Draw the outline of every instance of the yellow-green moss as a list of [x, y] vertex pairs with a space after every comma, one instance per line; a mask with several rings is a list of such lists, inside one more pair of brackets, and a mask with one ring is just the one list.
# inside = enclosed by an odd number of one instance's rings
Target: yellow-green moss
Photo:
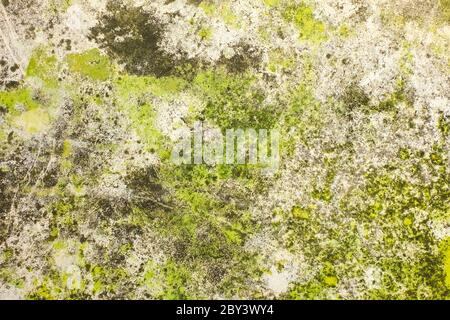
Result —
[[301, 40], [309, 41], [313, 43], [319, 43], [327, 39], [326, 30], [325, 24], [321, 21], [316, 19], [313, 12], [313, 8], [310, 7], [302, 3], [303, 4], [289, 6], [283, 10], [283, 15], [284, 19], [295, 24], [299, 31]]
[[445, 23], [450, 24], [450, 0], [439, 0], [439, 3], [442, 14], [443, 19]]
[[14, 119], [14, 123], [18, 126], [22, 128], [25, 132], [29, 134], [33, 134], [41, 132], [48, 128], [50, 121], [50, 117], [48, 113], [44, 109], [38, 108], [24, 112], [15, 118]]
[[324, 283], [328, 286], [333, 287], [337, 285], [338, 281], [337, 277], [333, 276], [327, 276], [325, 277], [324, 278]]
[[2, 283], [8, 284], [12, 286], [20, 289], [24, 288], [25, 283], [23, 278], [18, 277], [12, 269], [5, 267], [0, 267], [0, 281], [2, 281]]
[[343, 24], [337, 29], [339, 36], [341, 36], [343, 38], [347, 38], [353, 34], [354, 32], [353, 33], [351, 29], [347, 24]]
[[300, 207], [296, 206], [292, 208], [292, 216], [293, 214], [294, 218], [303, 219], [309, 219], [310, 215], [310, 210]]
[[289, 53], [284, 52], [281, 50], [272, 50], [269, 54], [269, 55], [270, 60], [268, 66], [269, 71], [275, 73], [275, 72], [279, 72], [288, 71], [295, 67], [295, 61], [293, 57], [289, 55]]
[[214, 15], [214, 14], [216, 10], [216, 6], [212, 3], [209, 1], [203, 1], [199, 4], [199, 8], [201, 8], [206, 14], [211, 16]]
[[187, 87], [187, 82], [183, 79], [176, 77], [164, 77], [158, 78], [150, 76], [135, 76], [123, 75], [116, 80], [116, 86], [118, 101], [123, 105], [129, 104], [138, 99], [143, 99], [149, 101], [152, 95], [157, 97], [168, 98], [180, 92]]
[[203, 111], [204, 117], [211, 120], [218, 126], [223, 129], [232, 128], [260, 128], [269, 129], [273, 128], [278, 115], [278, 110], [269, 105], [264, 105], [264, 91], [254, 86], [255, 78], [250, 74], [235, 75], [229, 74], [223, 70], [219, 69], [217, 70], [209, 70], [199, 73], [194, 80], [194, 89], [197, 94], [204, 99], [206, 103], [206, 107]]
[[271, 7], [275, 7], [279, 5], [281, 1], [282, 0], [263, 0], [263, 1], [267, 6]]
[[210, 40], [212, 37], [213, 33], [211, 28], [205, 27], [199, 30], [198, 34], [202, 40]]
[[73, 0], [52, 0], [48, 2], [49, 9], [52, 13], [55, 12], [66, 12], [69, 7], [73, 4]]
[[146, 144], [149, 151], [157, 151], [160, 155], [167, 153], [161, 148], [164, 141], [163, 137], [155, 125], [155, 110], [151, 102], [153, 97], [168, 98], [172, 97], [183, 90], [187, 85], [186, 81], [180, 78], [174, 77], [167, 77], [157, 78], [153, 77], [123, 76], [115, 81], [115, 85], [118, 105], [121, 110], [127, 114], [132, 122], [133, 127]]
[[63, 241], [55, 241], [52, 245], [53, 249], [56, 250], [63, 250], [67, 248], [67, 244]]
[[208, 1], [202, 1], [199, 6], [208, 16], [221, 18], [224, 23], [229, 26], [235, 28], [239, 28], [239, 23], [238, 18], [231, 9], [230, 4], [225, 1], [223, 1], [216, 5], [215, 3]]
[[103, 81], [107, 80], [111, 76], [112, 68], [108, 57], [104, 55], [97, 49], [92, 49], [80, 54], [70, 54], [66, 56], [66, 58], [69, 68], [72, 72], [78, 73], [94, 80]]
[[58, 70], [58, 62], [56, 56], [47, 53], [47, 49], [43, 47], [39, 47], [38, 49], [34, 50], [26, 70], [26, 75], [29, 77], [36, 77], [41, 79], [48, 87], [53, 88], [58, 86], [57, 72]]
[[443, 266], [445, 277], [445, 284], [448, 289], [450, 289], [450, 238], [444, 240], [441, 245], [443, 256]]
[[26, 110], [30, 110], [38, 108], [39, 106], [38, 102], [33, 98], [33, 94], [31, 90], [27, 88], [21, 88], [11, 91], [6, 91], [0, 92], [0, 105], [6, 106], [11, 114], [17, 114], [20, 112], [16, 108], [22, 106], [26, 108]]
[[220, 7], [219, 12], [221, 17], [225, 24], [231, 27], [235, 28], [239, 28], [240, 24], [238, 18], [233, 12], [231, 9], [230, 4], [222, 4]]
[[67, 158], [70, 157], [73, 151], [73, 149], [71, 141], [66, 139], [63, 143], [62, 156], [63, 158]]
[[156, 294], [157, 298], [169, 300], [178, 299], [191, 299], [196, 297], [190, 295], [188, 287], [191, 281], [191, 274], [186, 267], [172, 260], [170, 260], [160, 265], [159, 265], [150, 260], [147, 264], [143, 276], [143, 281], [150, 289], [159, 289]]

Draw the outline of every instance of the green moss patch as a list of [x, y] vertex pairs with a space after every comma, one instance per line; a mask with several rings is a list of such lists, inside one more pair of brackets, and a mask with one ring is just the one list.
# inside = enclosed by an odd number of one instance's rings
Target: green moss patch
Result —
[[313, 43], [319, 43], [327, 39], [326, 31], [326, 27], [324, 23], [316, 19], [313, 13], [313, 9], [305, 4], [299, 4], [301, 5], [289, 6], [283, 10], [282, 15], [286, 20], [295, 24], [299, 31], [301, 40], [309, 41]]
[[110, 62], [108, 56], [102, 55], [98, 49], [92, 49], [88, 51], [80, 54], [70, 54], [66, 56], [67, 62], [71, 71], [82, 75], [92, 79], [100, 81], [104, 81], [108, 79], [111, 73], [111, 67]]

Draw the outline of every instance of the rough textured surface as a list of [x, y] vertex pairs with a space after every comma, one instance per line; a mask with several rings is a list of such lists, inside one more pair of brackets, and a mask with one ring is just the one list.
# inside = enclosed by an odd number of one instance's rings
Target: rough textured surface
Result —
[[[108, 0], [0, 0], [0, 298], [35, 299], [179, 299], [202, 298], [363, 299], [449, 299], [450, 293], [450, 4], [449, 0], [304, 0], [234, 0], [214, 1], [174, 0], [135, 1]], [[270, 174], [252, 165], [174, 165], [169, 157], [179, 127], [191, 128], [196, 120], [223, 128], [277, 128], [282, 136], [280, 170]]]

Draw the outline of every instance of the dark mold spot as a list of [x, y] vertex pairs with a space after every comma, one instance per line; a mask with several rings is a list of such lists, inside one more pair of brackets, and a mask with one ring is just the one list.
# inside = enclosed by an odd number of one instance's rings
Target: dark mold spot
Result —
[[14, 65], [10, 67], [10, 69], [13, 73], [14, 72], [19, 69], [19, 66], [16, 64], [14, 64]]
[[6, 90], [7, 89], [13, 89], [18, 87], [20, 83], [20, 82], [12, 80], [13, 81], [9, 81], [5, 83]]
[[345, 90], [345, 91], [342, 97], [342, 99], [347, 110], [351, 111], [368, 105], [370, 101], [369, 97], [368, 96], [361, 87], [355, 84], [350, 86]]
[[52, 170], [45, 175], [42, 180], [44, 186], [48, 188], [56, 186], [58, 182], [58, 176], [59, 172], [54, 167], [53, 170]]
[[27, 28], [25, 37], [27, 38], [25, 39], [30, 39], [34, 40], [36, 38], [36, 34], [35, 27], [33, 26], [29, 26], [31, 27]]
[[8, 135], [7, 139], [8, 143], [11, 143], [13, 139], [14, 135], [15, 134], [11, 131]]
[[262, 53], [258, 48], [254, 47], [247, 43], [240, 43], [233, 47], [235, 55], [229, 59], [223, 57], [220, 62], [226, 66], [227, 70], [233, 73], [242, 73], [251, 68], [257, 69], [260, 65]]
[[140, 7], [135, 7], [127, 6], [116, 1], [109, 1], [106, 8], [108, 11], [99, 17], [99, 22], [95, 27], [91, 28], [90, 39], [95, 39], [111, 56], [116, 58], [119, 62], [124, 64], [127, 71], [132, 74], [143, 75], [149, 74], [157, 76], [164, 76], [174, 74], [178, 66], [183, 65], [189, 61], [177, 58], [161, 49], [160, 42], [163, 36], [164, 26], [155, 16], [152, 12], [145, 11]]
[[70, 51], [72, 49], [71, 44], [72, 43], [70, 39], [61, 39], [58, 45], [59, 46], [61, 47], [64, 46], [66, 51]]
[[187, 3], [193, 5], [198, 6], [205, 0], [187, 0]]
[[159, 181], [158, 175], [155, 169], [151, 167], [149, 168], [133, 172], [127, 177], [126, 182], [128, 188], [132, 190], [133, 204], [141, 208], [151, 210], [156, 209], [161, 209], [166, 210], [172, 208], [168, 203], [167, 205], [166, 193]]

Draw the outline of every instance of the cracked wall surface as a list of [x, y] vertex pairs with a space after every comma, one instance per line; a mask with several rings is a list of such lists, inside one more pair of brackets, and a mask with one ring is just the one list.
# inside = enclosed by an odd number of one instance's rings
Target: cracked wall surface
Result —
[[[0, 299], [450, 299], [450, 4], [449, 0], [222, 0], [0, 0]], [[273, 129], [280, 131], [280, 166], [275, 172], [252, 164], [175, 165], [170, 156], [180, 128], [189, 130], [200, 120], [206, 129], [244, 128]]]

